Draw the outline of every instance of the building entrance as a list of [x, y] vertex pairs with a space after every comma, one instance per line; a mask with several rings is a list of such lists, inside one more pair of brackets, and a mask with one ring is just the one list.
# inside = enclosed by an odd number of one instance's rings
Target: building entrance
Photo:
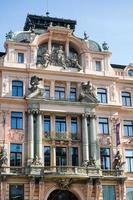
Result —
[[70, 191], [64, 190], [55, 190], [49, 195], [48, 200], [78, 200], [76, 196], [72, 193]]

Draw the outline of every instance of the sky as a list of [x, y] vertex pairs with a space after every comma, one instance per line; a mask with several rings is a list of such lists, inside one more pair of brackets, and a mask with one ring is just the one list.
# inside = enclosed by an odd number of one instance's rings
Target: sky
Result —
[[101, 45], [105, 40], [108, 43], [109, 49], [112, 53], [111, 63], [115, 64], [119, 64], [128, 65], [129, 63], [133, 63], [133, 0], [20, 0], [3, 0], [0, 5], [0, 51], [4, 51], [4, 47], [5, 35], [11, 30], [14, 32], [23, 30], [24, 25], [27, 14], [45, 15], [47, 8], [50, 13], [50, 16], [59, 18], [72, 19], [77, 21], [75, 35], [82, 38], [84, 37], [84, 32], [86, 32], [90, 39], [96, 41]]

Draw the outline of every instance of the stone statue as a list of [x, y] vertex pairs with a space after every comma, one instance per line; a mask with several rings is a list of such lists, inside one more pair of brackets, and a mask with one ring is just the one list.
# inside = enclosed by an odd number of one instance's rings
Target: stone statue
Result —
[[74, 53], [72, 58], [70, 58], [71, 67], [77, 67], [79, 69], [77, 70], [82, 70], [82, 67], [80, 66], [78, 61], [78, 57], [76, 53]]
[[89, 36], [88, 37], [86, 32], [84, 32], [84, 40], [86, 40], [90, 37]]
[[82, 82], [81, 85], [81, 91], [79, 99], [81, 101], [88, 101], [86, 102], [90, 101], [91, 103], [91, 101], [96, 103], [97, 101], [98, 103], [97, 97], [96, 99], [95, 89], [90, 81], [86, 82], [88, 83]]
[[50, 63], [50, 54], [48, 53], [48, 49], [44, 54], [43, 57], [44, 61], [43, 66], [45, 68], [47, 68]]
[[123, 165], [126, 163], [124, 162], [122, 162], [121, 158], [122, 160], [122, 156], [120, 155], [120, 151], [118, 150], [114, 158], [113, 165], [113, 169], [117, 170], [121, 170]]
[[31, 78], [30, 83], [31, 87], [29, 89], [28, 87], [29, 93], [27, 97], [29, 98], [32, 98], [38, 96], [38, 95], [43, 96], [44, 92], [44, 86], [41, 85], [40, 82], [42, 79], [38, 77], [36, 75], [32, 77]]
[[109, 49], [109, 48], [108, 44], [104, 41], [102, 45], [103, 50], [108, 51]]
[[42, 164], [39, 159], [37, 155], [36, 154], [32, 162], [32, 165], [38, 166], [42, 165]]
[[14, 36], [14, 34], [11, 29], [7, 34], [6, 32], [6, 40], [12, 40]]
[[90, 160], [84, 161], [82, 165], [82, 166], [87, 168], [90, 167], [95, 167], [96, 165], [96, 161], [91, 157], [90, 156]]
[[39, 81], [43, 80], [42, 79], [38, 77], [35, 75], [36, 76], [32, 76], [30, 82], [31, 88], [30, 86], [29, 90], [31, 93], [35, 91], [38, 87], [39, 83]]
[[63, 66], [64, 69], [66, 69], [65, 56], [63, 49], [63, 47], [61, 44], [59, 47], [59, 51], [58, 49], [57, 54], [58, 64]]
[[3, 147], [1, 147], [0, 158], [0, 164], [1, 168], [3, 165], [7, 165], [8, 160], [7, 155], [6, 149]]

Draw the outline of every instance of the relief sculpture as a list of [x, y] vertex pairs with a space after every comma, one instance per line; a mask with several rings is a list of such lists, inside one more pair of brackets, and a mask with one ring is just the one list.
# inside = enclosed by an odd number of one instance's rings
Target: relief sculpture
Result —
[[62, 66], [64, 70], [65, 69], [72, 67], [73, 68], [77, 68], [79, 71], [83, 69], [82, 68], [80, 64], [79, 63], [78, 55], [75, 51], [71, 56], [72, 57], [66, 57], [65, 52], [62, 45], [58, 45], [60, 46], [53, 46], [52, 49], [51, 53], [48, 52], [47, 47], [40, 47], [40, 49], [38, 51], [37, 63], [38, 67], [40, 64], [42, 68], [47, 68], [49, 65]]

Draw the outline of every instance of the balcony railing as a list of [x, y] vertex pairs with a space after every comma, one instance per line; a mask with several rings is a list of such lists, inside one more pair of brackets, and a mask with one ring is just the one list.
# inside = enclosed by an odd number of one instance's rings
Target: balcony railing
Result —
[[97, 177], [102, 176], [101, 170], [98, 168], [94, 167], [84, 168], [86, 167], [72, 166], [48, 166], [44, 167], [40, 166], [32, 166], [28, 167], [1, 167], [0, 170], [0, 174], [7, 175], [11, 175], [20, 176], [18, 175], [25, 176], [29, 175], [40, 176], [60, 176], [64, 175], [69, 176], [69, 175], [73, 176], [88, 177]]
[[122, 176], [123, 174], [123, 170], [113, 170], [109, 169], [111, 170], [102, 170], [102, 175], [107, 177], [116, 176]]

